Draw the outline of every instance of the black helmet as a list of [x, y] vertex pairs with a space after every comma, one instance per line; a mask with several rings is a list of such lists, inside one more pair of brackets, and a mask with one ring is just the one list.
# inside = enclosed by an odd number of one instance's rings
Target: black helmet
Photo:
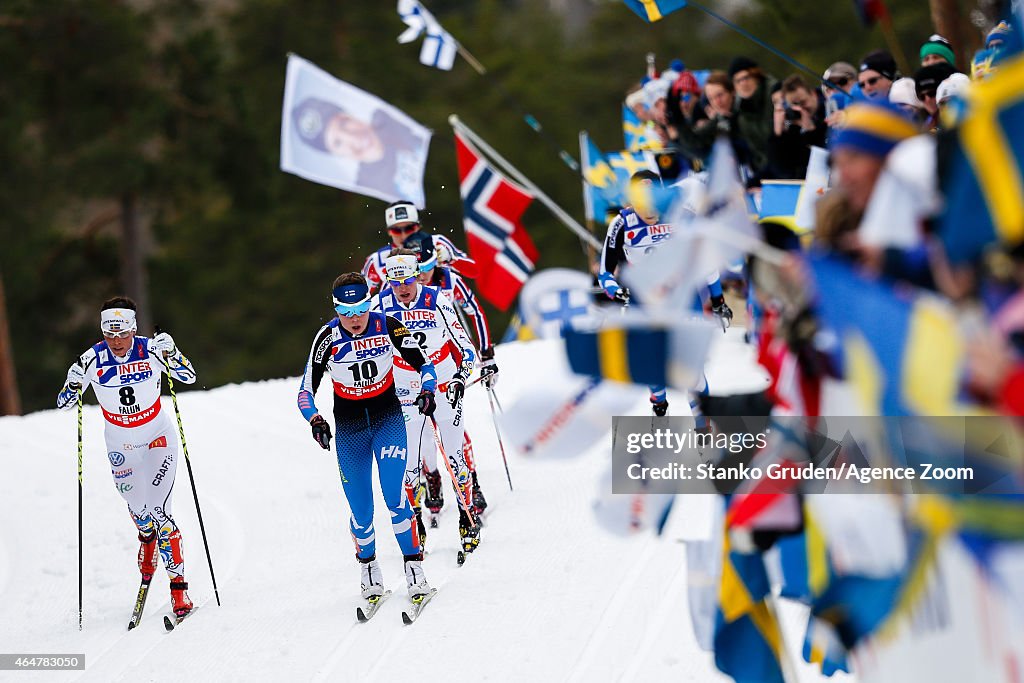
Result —
[[432, 235], [420, 231], [410, 235], [404, 242], [403, 246], [413, 251], [417, 254], [417, 258], [422, 270], [428, 270], [436, 266], [437, 260]]

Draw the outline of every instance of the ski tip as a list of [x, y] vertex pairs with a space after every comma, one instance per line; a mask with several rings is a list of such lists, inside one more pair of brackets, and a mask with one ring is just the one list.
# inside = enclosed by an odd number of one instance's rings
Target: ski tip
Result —
[[369, 620], [361, 607], [357, 607], [356, 612], [357, 619], [360, 623], [364, 623]]
[[460, 566], [464, 565], [466, 558], [466, 553], [460, 549], [457, 554], [457, 564]]
[[176, 624], [169, 617], [165, 615], [163, 619], [164, 623], [165, 630], [169, 632], [174, 630]]
[[132, 621], [131, 623], [130, 621], [127, 627], [127, 631], [128, 629], [129, 631], [134, 629], [136, 625], [136, 623]]
[[402, 620], [405, 625], [411, 625], [414, 621], [412, 617], [407, 612], [403, 611], [402, 614]]

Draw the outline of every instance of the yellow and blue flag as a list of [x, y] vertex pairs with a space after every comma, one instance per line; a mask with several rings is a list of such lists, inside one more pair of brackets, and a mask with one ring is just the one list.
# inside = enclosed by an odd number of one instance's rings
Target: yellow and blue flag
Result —
[[679, 9], [686, 7], [687, 3], [686, 0], [625, 0], [625, 4], [635, 13], [649, 23], [658, 21], [668, 14]]
[[801, 234], [806, 231], [802, 230], [797, 226], [796, 217], [801, 196], [805, 183], [801, 181], [790, 180], [778, 181], [762, 181], [760, 208], [758, 214], [761, 221], [769, 220], [786, 226], [796, 233]]
[[719, 587], [719, 605], [713, 642], [716, 667], [739, 683], [785, 683], [782, 668], [782, 651], [783, 643], [780, 625], [771, 604], [771, 589], [762, 553], [743, 554], [731, 551], [727, 533], [723, 547], [722, 571]]
[[620, 382], [663, 386], [667, 384], [667, 362], [669, 350], [669, 333], [668, 329], [646, 328], [610, 328], [592, 332], [585, 332], [569, 329], [565, 332], [566, 350], [571, 370], [577, 374]]
[[976, 412], [971, 404], [962, 400], [961, 375], [966, 346], [958, 327], [955, 312], [950, 304], [937, 296], [896, 289], [887, 283], [868, 279], [858, 274], [848, 264], [832, 259], [820, 258], [811, 262], [818, 291], [822, 292], [818, 310], [824, 323], [838, 334], [841, 347], [844, 376], [850, 382], [864, 415], [905, 416], [952, 416]]
[[960, 263], [976, 259], [988, 244], [998, 242], [1015, 247], [1024, 241], [1024, 90], [1019, 86], [1024, 80], [1024, 56], [1017, 56], [1000, 65], [999, 70], [985, 80], [973, 82], [966, 94], [966, 115], [957, 130], [944, 183], [946, 209], [941, 220], [940, 234], [951, 262]]
[[623, 207], [629, 203], [626, 193], [631, 175], [640, 169], [653, 170], [651, 157], [646, 153], [641, 151], [630, 152], [626, 150], [604, 155], [585, 131], [580, 134], [581, 142], [581, 154], [585, 182], [584, 191], [584, 200], [587, 218], [603, 222], [609, 207]]
[[622, 108], [622, 124], [625, 149], [632, 152], [646, 150], [661, 150], [663, 145], [646, 123], [642, 122], [633, 110], [623, 103]]

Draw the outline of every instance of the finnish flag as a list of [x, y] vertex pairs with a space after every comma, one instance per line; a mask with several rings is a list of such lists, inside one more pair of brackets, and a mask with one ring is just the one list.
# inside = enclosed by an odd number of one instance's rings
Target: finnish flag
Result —
[[408, 27], [398, 38], [398, 42], [403, 44], [414, 41], [425, 32], [426, 36], [421, 47], [420, 60], [422, 64], [444, 70], [451, 70], [455, 60], [458, 44], [451, 34], [447, 33], [425, 7], [417, 0], [398, 0], [398, 12], [402, 20]]

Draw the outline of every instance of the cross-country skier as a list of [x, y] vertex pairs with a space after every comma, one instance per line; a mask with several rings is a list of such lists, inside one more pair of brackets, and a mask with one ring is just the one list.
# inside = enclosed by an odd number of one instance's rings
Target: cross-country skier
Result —
[[393, 530], [404, 556], [404, 566], [410, 598], [416, 602], [431, 591], [422, 568], [422, 551], [413, 523], [413, 509], [403, 487], [408, 449], [403, 417], [395, 389], [393, 373], [393, 350], [420, 375], [420, 390], [414, 404], [422, 415], [430, 416], [435, 410], [436, 373], [433, 366], [420, 350], [416, 340], [399, 321], [380, 312], [371, 312], [371, 295], [366, 280], [358, 273], [347, 273], [338, 277], [331, 286], [336, 317], [320, 328], [314, 339], [298, 393], [298, 408], [310, 424], [314, 440], [325, 450], [330, 449], [331, 430], [326, 419], [318, 412], [313, 398], [325, 374], [333, 383], [336, 450], [344, 493], [351, 509], [350, 527], [361, 569], [362, 598], [374, 601], [384, 594], [381, 569], [375, 555], [375, 537], [373, 521], [372, 464], [376, 459], [381, 490], [391, 515]]
[[[472, 552], [479, 543], [479, 531], [474, 509], [466, 509], [471, 489], [471, 475], [463, 454], [464, 420], [462, 401], [466, 382], [472, 372], [476, 355], [472, 343], [458, 319], [456, 312], [450, 301], [438, 288], [417, 284], [418, 264], [416, 253], [408, 249], [394, 249], [385, 262], [387, 284], [377, 297], [378, 309], [402, 322], [434, 365], [438, 382], [438, 391], [444, 392], [446, 400], [438, 402], [435, 416], [441, 443], [452, 472], [456, 477], [460, 511], [459, 530], [464, 552]], [[424, 465], [426, 476], [436, 480], [435, 488], [440, 488], [440, 469], [437, 465], [433, 427], [425, 418], [416, 415], [412, 397], [419, 389], [419, 377], [403, 359], [395, 357], [395, 377], [405, 416], [408, 442], [411, 450], [406, 471], [406, 486], [414, 501], [417, 518], [423, 530], [418, 488], [421, 461]]]
[[[496, 386], [498, 378], [498, 367], [494, 359], [495, 353], [490, 337], [488, 324], [482, 308], [461, 276], [452, 269], [439, 264], [434, 240], [427, 233], [417, 232], [406, 239], [405, 246], [416, 253], [419, 263], [419, 284], [435, 286], [472, 321], [476, 334], [481, 380], [489, 390]], [[473, 505], [479, 515], [486, 509], [487, 503], [481, 489], [473, 458], [471, 443], [467, 433], [464, 444], [464, 454], [473, 476]], [[443, 503], [443, 495], [439, 475], [432, 479], [429, 468], [426, 472], [427, 490], [426, 504], [433, 511], [439, 510]]]
[[[413, 203], [403, 200], [391, 204], [385, 210], [385, 223], [392, 243], [379, 249], [367, 258], [362, 270], [362, 274], [370, 284], [371, 290], [375, 289], [385, 281], [384, 262], [392, 248], [402, 247], [407, 237], [421, 230], [419, 212]], [[447, 263], [467, 277], [475, 277], [477, 270], [476, 262], [455, 246], [453, 242], [444, 236], [436, 234], [432, 236], [433, 244], [441, 262]]]
[[176, 474], [177, 450], [171, 422], [161, 408], [160, 396], [162, 373], [167, 373], [180, 383], [191, 384], [197, 379], [191, 363], [176, 347], [173, 339], [168, 333], [160, 333], [151, 339], [137, 335], [136, 303], [127, 297], [116, 297], [103, 302], [99, 323], [104, 340], [93, 345], [69, 368], [66, 382], [57, 398], [57, 408], [68, 409], [77, 405], [78, 394], [85, 391], [85, 381], [92, 386], [105, 420], [104, 435], [115, 486], [127, 504], [138, 533], [140, 544], [138, 563], [143, 580], [148, 583], [156, 572], [158, 551], [169, 577], [173, 612], [181, 619], [192, 610], [193, 604], [187, 594], [188, 584], [185, 578], [181, 533], [172, 516], [172, 492]]
[[[659, 243], [671, 236], [673, 226], [667, 223], [661, 223], [658, 210], [653, 199], [653, 188], [661, 186], [661, 177], [649, 170], [641, 170], [631, 176], [630, 183], [635, 200], [634, 205], [621, 210], [618, 216], [610, 222], [602, 251], [599, 276], [599, 282], [608, 297], [624, 305], [631, 303], [631, 293], [616, 281], [615, 272], [620, 264], [633, 262], [639, 254], [644, 254], [656, 249]], [[725, 302], [717, 270], [709, 275], [707, 280], [712, 312], [728, 326], [734, 314]], [[655, 416], [664, 416], [669, 408], [665, 386], [652, 386], [650, 399]], [[705, 421], [701, 419], [697, 402], [691, 398], [690, 403], [699, 427], [705, 427]], [[702, 378], [698, 392], [705, 395], [708, 391], [706, 378]]]

